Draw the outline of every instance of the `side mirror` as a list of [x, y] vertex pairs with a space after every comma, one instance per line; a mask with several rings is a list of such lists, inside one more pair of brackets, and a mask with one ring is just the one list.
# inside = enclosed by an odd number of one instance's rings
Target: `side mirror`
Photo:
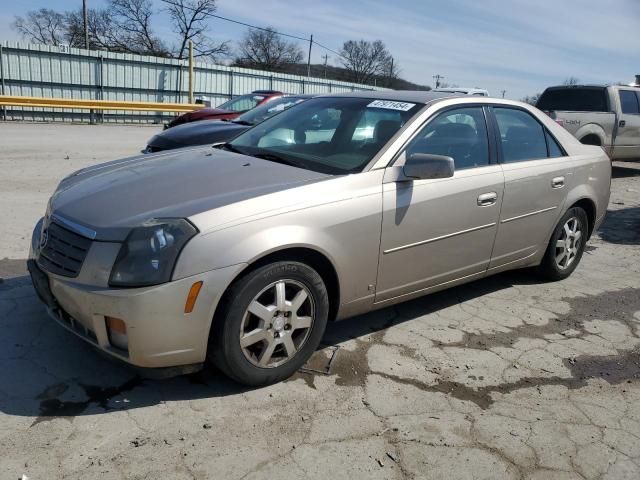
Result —
[[453, 157], [420, 153], [415, 153], [407, 156], [406, 162], [403, 168], [403, 174], [408, 179], [430, 179], [449, 178], [453, 176], [455, 170]]

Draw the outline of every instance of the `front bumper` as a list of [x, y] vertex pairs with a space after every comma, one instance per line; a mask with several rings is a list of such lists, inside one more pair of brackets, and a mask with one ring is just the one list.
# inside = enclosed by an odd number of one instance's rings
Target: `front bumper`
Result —
[[[223, 292], [243, 266], [238, 265], [211, 271], [152, 287], [125, 289], [117, 289], [80, 284], [72, 279], [56, 276], [42, 271], [32, 258], [28, 263], [32, 279], [39, 296], [47, 306], [49, 313], [58, 323], [84, 340], [111, 356], [138, 367], [162, 368], [203, 364], [206, 356], [209, 332], [215, 309]], [[115, 317], [123, 320], [126, 326], [128, 342], [128, 351], [111, 345], [105, 317]], [[190, 314], [184, 313], [185, 303], [191, 285], [202, 280], [203, 285], [193, 310]]]

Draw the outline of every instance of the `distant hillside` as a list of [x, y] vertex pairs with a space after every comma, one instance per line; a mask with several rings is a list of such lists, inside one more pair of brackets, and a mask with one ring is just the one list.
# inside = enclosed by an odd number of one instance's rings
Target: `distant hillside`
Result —
[[[342, 67], [319, 64], [311, 64], [311, 76], [318, 78], [325, 78], [325, 69], [327, 80], [334, 80], [339, 81], [352, 82], [353, 80], [349, 71]], [[390, 88], [398, 90], [431, 90], [431, 86], [419, 85], [400, 78], [394, 79], [390, 82], [388, 77], [377, 77], [374, 81], [370, 82], [371, 85], [375, 85], [379, 87]], [[306, 64], [289, 64], [278, 70], [285, 73], [303, 76], [307, 76], [307, 65]]]

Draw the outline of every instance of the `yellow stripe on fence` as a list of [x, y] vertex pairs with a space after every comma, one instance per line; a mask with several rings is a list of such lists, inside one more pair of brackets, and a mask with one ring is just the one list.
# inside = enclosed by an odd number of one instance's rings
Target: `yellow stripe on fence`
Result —
[[0, 106], [15, 106], [38, 107], [72, 109], [113, 110], [153, 111], [176, 112], [188, 112], [201, 108], [205, 105], [198, 104], [161, 103], [124, 101], [51, 98], [16, 96], [0, 95]]

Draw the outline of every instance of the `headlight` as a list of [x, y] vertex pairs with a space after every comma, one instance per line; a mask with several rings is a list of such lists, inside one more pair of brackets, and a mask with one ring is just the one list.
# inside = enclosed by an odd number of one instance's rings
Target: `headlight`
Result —
[[170, 281], [177, 259], [184, 245], [197, 233], [197, 229], [185, 219], [153, 219], [133, 229], [120, 249], [110, 276], [109, 285], [119, 287], [140, 287], [160, 284]]

